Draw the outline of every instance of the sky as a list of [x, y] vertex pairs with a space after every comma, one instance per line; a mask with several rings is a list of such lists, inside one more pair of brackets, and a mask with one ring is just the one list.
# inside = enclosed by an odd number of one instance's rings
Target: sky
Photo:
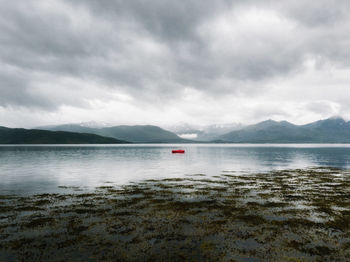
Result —
[[113, 124], [151, 124], [165, 126], [187, 123], [202, 125], [236, 123], [249, 124], [268, 119], [286, 120], [296, 124], [302, 124], [334, 116], [350, 119], [350, 0], [286, 0], [282, 1], [256, 0], [188, 0], [184, 1], [164, 0], [74, 0], [0, 0], [0, 126], [19, 127], [30, 127], [52, 124], [75, 123], [92, 121]]

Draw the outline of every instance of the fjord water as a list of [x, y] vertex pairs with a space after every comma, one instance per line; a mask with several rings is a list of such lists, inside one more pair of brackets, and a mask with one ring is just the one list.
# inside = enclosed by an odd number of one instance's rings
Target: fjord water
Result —
[[[345, 168], [350, 167], [350, 145], [320, 145], [316, 144], [308, 145], [290, 144], [286, 145], [220, 144], [188, 144], [184, 145], [154, 144], [136, 144], [132, 145], [68, 145], [0, 146], [0, 194], [27, 194], [61, 192], [66, 187], [79, 187], [79, 190], [90, 190], [108, 183], [115, 185], [121, 185], [146, 179], [152, 179], [182, 177], [193, 174], [204, 174], [208, 176], [220, 175], [224, 171], [232, 171], [240, 173], [261, 172], [267, 172], [273, 170], [302, 168], [322, 166]], [[172, 154], [171, 149], [182, 148], [186, 150], [186, 154]]]

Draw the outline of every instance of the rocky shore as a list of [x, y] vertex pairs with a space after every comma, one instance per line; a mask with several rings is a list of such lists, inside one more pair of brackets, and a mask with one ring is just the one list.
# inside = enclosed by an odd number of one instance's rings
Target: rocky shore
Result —
[[189, 175], [185, 178], [176, 178], [157, 180], [147, 180], [120, 187], [109, 182], [91, 192], [81, 192], [78, 188], [60, 187], [67, 190], [67, 194], [44, 194], [28, 196], [0, 195], [0, 261], [210, 261], [344, 261], [350, 257], [350, 171], [325, 167], [317, 168], [275, 171], [264, 173], [245, 174], [232, 171], [225, 171], [214, 177], [198, 174]]

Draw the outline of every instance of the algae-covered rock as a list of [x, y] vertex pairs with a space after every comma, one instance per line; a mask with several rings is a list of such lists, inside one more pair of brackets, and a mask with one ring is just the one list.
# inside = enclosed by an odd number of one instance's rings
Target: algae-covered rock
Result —
[[350, 173], [346, 170], [330, 168], [309, 168], [311, 169], [286, 170], [255, 174], [241, 174], [237, 172], [229, 171], [210, 177], [200, 174], [189, 175], [184, 178], [172, 178], [157, 180], [147, 180], [118, 187], [108, 183], [91, 192], [77, 193], [73, 187], [61, 186], [68, 194], [42, 194], [25, 197], [0, 195], [0, 261], [178, 261], [344, 261], [350, 257]]

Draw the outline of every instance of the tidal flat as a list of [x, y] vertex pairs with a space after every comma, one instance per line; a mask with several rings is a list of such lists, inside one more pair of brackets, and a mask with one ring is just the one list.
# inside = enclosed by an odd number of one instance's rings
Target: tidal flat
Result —
[[0, 261], [347, 261], [350, 257], [350, 171], [328, 167], [272, 171], [265, 173], [243, 173], [232, 171], [224, 171], [215, 177], [202, 174], [192, 174], [182, 178], [174, 178], [147, 180], [119, 186], [107, 181], [104, 185], [88, 192], [62, 185], [60, 189], [68, 190], [65, 194], [43, 194], [26, 196], [14, 195], [0, 195]]

